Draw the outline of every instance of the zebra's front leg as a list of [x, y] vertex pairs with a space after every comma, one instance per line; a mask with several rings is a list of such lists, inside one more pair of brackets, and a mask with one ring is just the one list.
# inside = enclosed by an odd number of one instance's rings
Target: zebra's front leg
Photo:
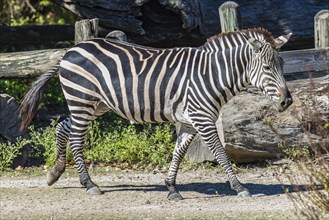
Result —
[[236, 191], [238, 196], [241, 197], [246, 197], [251, 196], [247, 188], [244, 187], [238, 180], [234, 173], [230, 162], [223, 146], [220, 141], [217, 131], [216, 125], [212, 122], [208, 121], [210, 122], [203, 122], [199, 124], [195, 124], [195, 127], [207, 146], [211, 151], [214, 155], [217, 162], [221, 165], [228, 176], [228, 179], [230, 183], [231, 188]]
[[57, 124], [56, 131], [56, 139], [57, 155], [55, 164], [54, 168], [47, 173], [47, 184], [50, 186], [54, 184], [60, 177], [65, 170], [66, 162], [66, 147], [69, 136], [71, 129], [71, 117], [69, 117]]
[[188, 127], [184, 124], [178, 123], [176, 126], [177, 138], [176, 145], [174, 149], [173, 156], [170, 166], [168, 174], [165, 180], [165, 183], [168, 188], [169, 192], [167, 197], [169, 200], [176, 201], [182, 200], [183, 198], [179, 192], [176, 186], [176, 178], [179, 166], [183, 158], [186, 153], [189, 146], [191, 142], [195, 136], [196, 132], [193, 128]]
[[80, 183], [85, 187], [87, 188], [87, 193], [90, 194], [95, 195], [99, 195], [103, 193], [99, 188], [91, 179], [88, 173], [83, 157], [84, 146], [85, 138], [87, 134], [88, 130], [88, 126], [91, 122], [86, 119], [76, 119], [72, 116], [72, 125], [71, 132], [69, 137], [69, 141], [70, 145], [74, 158], [75, 162], [75, 166], [79, 174]]

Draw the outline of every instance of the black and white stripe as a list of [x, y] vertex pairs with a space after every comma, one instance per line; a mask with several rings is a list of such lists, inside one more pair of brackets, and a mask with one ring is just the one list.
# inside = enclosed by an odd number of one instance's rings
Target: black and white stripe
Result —
[[[219, 35], [211, 38], [202, 46], [197, 48], [188, 47], [184, 48], [156, 49], [109, 39], [94, 39], [80, 43], [69, 50], [64, 56], [59, 68], [59, 75], [65, 97], [71, 114], [68, 119], [59, 124], [57, 131], [57, 139], [58, 157], [55, 169], [48, 174], [48, 184], [52, 184], [58, 179], [65, 168], [63, 164], [66, 142], [69, 141], [80, 177], [80, 182], [92, 193], [97, 194], [101, 193], [97, 185], [92, 182], [88, 174], [82, 158], [84, 139], [86, 135], [90, 122], [110, 110], [129, 120], [137, 122], [176, 122], [180, 128], [172, 162], [165, 182], [169, 190], [169, 198], [173, 200], [182, 199], [176, 187], [175, 183], [178, 167], [189, 146], [195, 135], [199, 134], [227, 173], [232, 188], [240, 195], [249, 195], [248, 190], [241, 185], [233, 173], [229, 160], [219, 139], [215, 124], [221, 107], [250, 83], [263, 91], [271, 99], [279, 102], [283, 111], [291, 104], [292, 100], [282, 75], [282, 60], [274, 49], [280, 47], [287, 41], [289, 36], [275, 39], [265, 29], [251, 29], [242, 31]], [[45, 84], [45, 77], [35, 84]]]

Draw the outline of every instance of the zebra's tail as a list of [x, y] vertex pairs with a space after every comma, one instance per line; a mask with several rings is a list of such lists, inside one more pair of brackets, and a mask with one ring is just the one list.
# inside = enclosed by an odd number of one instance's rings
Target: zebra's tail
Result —
[[33, 83], [30, 90], [27, 92], [23, 99], [19, 108], [19, 114], [22, 121], [20, 128], [20, 131], [23, 131], [30, 123], [34, 117], [37, 111], [38, 105], [42, 96], [44, 92], [44, 87], [49, 80], [51, 78], [57, 73], [59, 68], [59, 64], [55, 64], [57, 65], [52, 66]]

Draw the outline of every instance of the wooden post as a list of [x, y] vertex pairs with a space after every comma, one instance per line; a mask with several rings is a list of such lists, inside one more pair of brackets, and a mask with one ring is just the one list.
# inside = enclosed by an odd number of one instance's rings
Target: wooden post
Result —
[[314, 34], [315, 44], [315, 48], [324, 48], [329, 47], [329, 10], [322, 10], [316, 14], [314, 18]]
[[98, 36], [98, 19], [97, 18], [93, 19], [87, 19], [75, 22], [75, 44], [76, 44], [82, 41], [88, 40], [94, 38]]
[[228, 1], [224, 3], [219, 7], [219, 16], [221, 28], [221, 32], [226, 32], [235, 31], [240, 29], [240, 24], [241, 18], [239, 9], [239, 5], [235, 2], [231, 1]]

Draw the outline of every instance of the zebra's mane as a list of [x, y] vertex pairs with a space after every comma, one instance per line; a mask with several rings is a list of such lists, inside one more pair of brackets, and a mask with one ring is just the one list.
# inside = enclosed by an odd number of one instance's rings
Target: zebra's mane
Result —
[[250, 29], [245, 29], [237, 31], [231, 32], [221, 33], [217, 35], [211, 37], [207, 39], [207, 43], [216, 40], [214, 41], [219, 41], [233, 35], [238, 35], [242, 33], [246, 35], [254, 38], [258, 40], [265, 41], [271, 44], [271, 45], [273, 48], [275, 44], [275, 40], [271, 32], [263, 28], [248, 28]]

